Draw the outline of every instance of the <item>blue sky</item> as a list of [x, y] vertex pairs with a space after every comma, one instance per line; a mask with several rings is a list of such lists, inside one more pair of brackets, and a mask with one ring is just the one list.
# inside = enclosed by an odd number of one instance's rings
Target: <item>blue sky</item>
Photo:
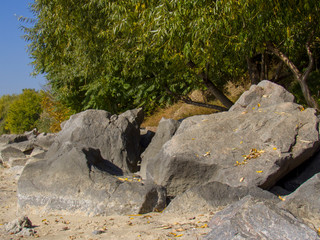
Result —
[[23, 32], [18, 28], [21, 24], [17, 19], [18, 16], [32, 17], [32, 14], [28, 8], [29, 4], [33, 2], [32, 0], [6, 0], [1, 2], [0, 13], [0, 96], [7, 94], [21, 94], [22, 89], [29, 88], [40, 90], [41, 88], [46, 82], [43, 76], [34, 77], [30, 76], [33, 70], [30, 64], [31, 60], [26, 51], [27, 42], [22, 39]]

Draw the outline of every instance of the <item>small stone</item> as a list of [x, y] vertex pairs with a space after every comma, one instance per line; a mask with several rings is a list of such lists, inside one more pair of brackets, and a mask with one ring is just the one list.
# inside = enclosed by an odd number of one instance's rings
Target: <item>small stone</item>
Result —
[[30, 220], [26, 215], [6, 224], [5, 227], [6, 231], [12, 234], [15, 234], [21, 232], [24, 228], [28, 229], [32, 227], [32, 224]]
[[97, 235], [103, 234], [105, 231], [99, 230], [94, 230], [92, 233], [92, 234]]

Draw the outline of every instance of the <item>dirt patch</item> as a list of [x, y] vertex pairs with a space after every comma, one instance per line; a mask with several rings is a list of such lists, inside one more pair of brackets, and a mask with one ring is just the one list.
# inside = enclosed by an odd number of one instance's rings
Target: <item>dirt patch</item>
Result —
[[6, 240], [13, 239], [50, 239], [54, 240], [69, 239], [92, 239], [90, 240], [102, 239], [151, 240], [160, 239], [200, 239], [211, 230], [206, 226], [214, 213], [210, 213], [203, 215], [192, 215], [188, 214], [182, 215], [178, 215], [162, 213], [154, 213], [139, 215], [93, 217], [83, 216], [44, 215], [28, 215], [33, 225], [36, 232], [35, 236], [31, 237], [20, 237], [17, 235], [11, 235], [5, 231], [4, 225], [22, 215], [17, 210], [17, 185], [19, 169], [14, 170], [5, 168], [0, 168], [0, 239]]

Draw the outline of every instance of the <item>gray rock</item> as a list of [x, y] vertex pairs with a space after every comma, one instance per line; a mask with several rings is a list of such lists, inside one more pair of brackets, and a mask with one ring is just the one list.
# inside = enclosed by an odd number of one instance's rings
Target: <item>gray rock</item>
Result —
[[100, 235], [104, 233], [105, 233], [105, 231], [99, 230], [95, 230], [91, 233], [94, 235]]
[[155, 132], [148, 130], [144, 128], [140, 129], [140, 148], [141, 146], [140, 153], [142, 154], [146, 149], [149, 145], [155, 134]]
[[317, 233], [306, 225], [297, 219], [289, 212], [279, 208], [271, 202], [264, 202], [257, 200], [250, 196], [247, 196], [238, 202], [229, 206], [215, 215], [210, 222], [209, 226], [213, 230], [203, 239], [212, 240], [251, 239], [277, 240], [288, 239], [292, 240], [311, 239], [319, 239]]
[[250, 195], [258, 199], [274, 201], [276, 203], [280, 201], [275, 195], [269, 192], [256, 187], [249, 188], [245, 187], [231, 187], [225, 184], [217, 182], [210, 182], [200, 186], [196, 186], [179, 195], [172, 200], [168, 206], [164, 211], [166, 213], [173, 213], [177, 214], [190, 213], [196, 214], [205, 213], [218, 210], [228, 205], [236, 202], [248, 195]]
[[24, 153], [20, 150], [9, 145], [0, 151], [0, 158], [6, 165], [11, 157], [12, 160], [13, 159], [21, 159], [26, 157]]
[[15, 235], [22, 237], [27, 237], [34, 236], [36, 232], [34, 229], [30, 228], [23, 228], [23, 229]]
[[285, 102], [294, 102], [294, 96], [283, 88], [283, 87], [267, 80], [263, 80], [257, 85], [252, 85], [248, 91], [244, 92], [241, 96], [236, 102], [228, 111], [252, 111], [253, 108], [266, 107], [279, 104]]
[[264, 189], [270, 189], [275, 183], [289, 172], [311, 157], [319, 148], [319, 135], [318, 128], [319, 122], [314, 109], [307, 109], [301, 112], [301, 106], [290, 102], [286, 102], [277, 105], [273, 105], [265, 108], [262, 107], [246, 113], [239, 111], [224, 112], [215, 114], [190, 117], [184, 120], [171, 140], [165, 143], [157, 156], [149, 160], [147, 167], [151, 179], [157, 184], [166, 187], [169, 196], [175, 196], [193, 186], [200, 185], [209, 181], [217, 181], [234, 187], [241, 186], [258, 186]]
[[27, 158], [9, 158], [9, 162], [8, 160], [7, 165], [9, 167], [21, 166], [25, 166], [29, 159]]
[[5, 226], [6, 231], [10, 233], [11, 234], [15, 234], [20, 232], [25, 228], [32, 228], [32, 224], [30, 220], [27, 216], [24, 216], [7, 223]]
[[278, 204], [279, 206], [288, 210], [297, 217], [304, 220], [308, 225], [314, 228], [318, 229], [320, 222], [320, 173], [318, 173], [309, 180], [301, 185], [298, 189], [291, 194], [285, 197], [285, 201], [283, 201]]
[[54, 142], [48, 151], [46, 156], [48, 158], [56, 153], [64, 144], [69, 142], [81, 148], [86, 147], [100, 150], [102, 157], [127, 172], [136, 172], [138, 169], [137, 164], [140, 160], [139, 149], [140, 132], [139, 127], [143, 113], [142, 109], [128, 111], [118, 116], [116, 115], [111, 116], [111, 114], [102, 110], [89, 110], [73, 115], [65, 124], [62, 130], [57, 135]]
[[107, 215], [116, 214], [133, 214], [144, 213], [156, 210], [162, 210], [165, 206], [165, 190], [162, 188], [150, 183], [144, 183], [137, 181], [133, 178], [129, 181], [126, 177], [121, 176], [122, 170], [109, 161], [103, 158], [99, 149], [85, 148], [81, 148], [70, 143], [65, 143], [56, 154], [47, 159], [28, 164], [25, 168], [18, 182], [18, 205], [21, 211], [42, 213], [53, 212], [68, 214]]
[[8, 146], [10, 146], [15, 148], [19, 150], [25, 154], [29, 154], [33, 151], [34, 147], [34, 144], [30, 141], [22, 141], [24, 142], [13, 143]]
[[[154, 158], [159, 152], [164, 144], [171, 139], [173, 135], [174, 135], [180, 124], [178, 121], [172, 119], [168, 119], [162, 118], [159, 123], [159, 125], [156, 133], [148, 147], [142, 154], [141, 157], [141, 165], [140, 174], [143, 179], [146, 179], [147, 175], [147, 170], [146, 166], [148, 165], [149, 159]], [[153, 167], [150, 164], [149, 168]]]
[[36, 146], [40, 147], [41, 149], [48, 150], [51, 146], [55, 140], [57, 134], [53, 133], [41, 133], [36, 136], [36, 138], [33, 138], [32, 141], [33, 145]]

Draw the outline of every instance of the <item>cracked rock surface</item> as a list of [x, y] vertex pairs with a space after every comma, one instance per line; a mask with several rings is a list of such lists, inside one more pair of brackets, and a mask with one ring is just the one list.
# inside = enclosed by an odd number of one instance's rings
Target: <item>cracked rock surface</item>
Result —
[[264, 189], [268, 189], [289, 172], [311, 157], [319, 148], [319, 133], [318, 129], [319, 121], [313, 108], [304, 110], [301, 106], [291, 102], [284, 102], [279, 104], [265, 107], [261, 104], [250, 110], [225, 112], [209, 115], [196, 116], [185, 119], [171, 140], [166, 143], [155, 158], [151, 159], [146, 168], [149, 173], [150, 178], [158, 184], [167, 187], [168, 195], [175, 196], [191, 187], [211, 181], [216, 181], [233, 187], [248, 186], [258, 186]]

